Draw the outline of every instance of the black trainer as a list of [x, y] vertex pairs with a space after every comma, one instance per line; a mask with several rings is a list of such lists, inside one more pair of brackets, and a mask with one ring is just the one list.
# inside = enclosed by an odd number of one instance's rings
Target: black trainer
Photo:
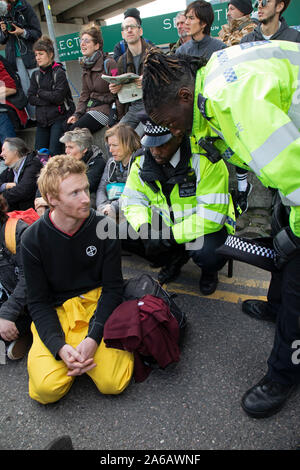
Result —
[[237, 191], [237, 197], [236, 201], [237, 205], [240, 209], [240, 214], [241, 214], [247, 211], [248, 207], [248, 198], [253, 188], [253, 186], [252, 184], [248, 182], [247, 187], [245, 191]]
[[210, 295], [215, 292], [216, 289], [218, 284], [218, 272], [210, 272], [203, 270], [201, 276], [200, 280], [199, 285], [200, 290], [203, 295]]
[[244, 411], [250, 416], [254, 418], [263, 418], [271, 416], [276, 413], [281, 409], [288, 398], [296, 387], [294, 384], [286, 385], [273, 381], [265, 376], [263, 379], [247, 391], [243, 396], [241, 404]]
[[260, 300], [256, 300], [248, 299], [250, 300], [245, 300], [242, 304], [242, 311], [253, 318], [260, 320], [268, 321], [271, 322], [276, 323], [276, 314], [273, 313], [270, 309], [268, 302]]

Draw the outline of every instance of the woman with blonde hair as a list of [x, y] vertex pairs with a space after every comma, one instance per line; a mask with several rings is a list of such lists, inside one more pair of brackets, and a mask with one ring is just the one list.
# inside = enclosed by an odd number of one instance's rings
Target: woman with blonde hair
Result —
[[103, 52], [103, 41], [100, 26], [91, 24], [84, 27], [81, 32], [80, 41], [80, 45], [83, 56], [81, 60], [81, 64], [83, 69], [82, 82], [82, 89], [78, 104], [74, 113], [68, 120], [68, 124], [71, 124], [70, 131], [76, 127], [87, 128], [93, 133], [108, 125], [111, 106], [115, 99], [113, 94], [109, 90], [109, 84], [101, 78], [102, 74], [114, 76], [118, 74], [117, 65], [114, 59], [105, 56]]
[[133, 155], [141, 146], [140, 139], [137, 133], [127, 124], [119, 123], [106, 131], [105, 138], [110, 152], [112, 156], [107, 162], [99, 185], [97, 190], [96, 199], [96, 205], [97, 209], [101, 214], [120, 219], [120, 212], [119, 199], [124, 189], [130, 168], [130, 162]]

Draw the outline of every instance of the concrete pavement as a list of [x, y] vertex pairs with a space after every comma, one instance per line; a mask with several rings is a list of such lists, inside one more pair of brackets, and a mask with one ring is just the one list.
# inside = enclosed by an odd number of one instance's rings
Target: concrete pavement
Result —
[[[241, 312], [241, 301], [247, 298], [260, 296], [265, 299], [269, 277], [266, 272], [235, 261], [232, 279], [227, 277], [227, 268], [223, 268], [218, 289], [212, 297], [201, 297], [198, 290], [199, 271], [190, 260], [183, 268], [180, 278], [168, 286], [168, 290], [177, 293], [176, 301], [187, 314], [188, 324], [179, 364], [173, 364], [164, 370], [155, 369], [145, 382], [137, 384], [133, 382], [121, 396], [101, 396], [88, 376], [77, 377], [68, 395], [56, 404], [44, 406], [33, 401], [28, 397], [26, 359], [0, 366], [1, 386], [0, 449], [17, 450], [43, 449], [51, 439], [63, 434], [70, 434], [75, 450], [199, 450], [292, 449], [299, 441], [300, 392], [293, 395], [280, 413], [268, 419], [256, 420], [249, 418], [240, 407], [240, 399], [244, 392], [264, 375], [267, 358], [272, 346], [275, 325], [257, 321], [248, 317]], [[150, 269], [140, 258], [133, 256], [123, 256], [124, 277], [131, 277]]]

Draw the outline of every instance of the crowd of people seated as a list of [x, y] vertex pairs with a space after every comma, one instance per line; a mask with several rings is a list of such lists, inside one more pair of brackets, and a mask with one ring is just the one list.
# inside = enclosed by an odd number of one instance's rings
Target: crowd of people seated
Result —
[[[122, 304], [121, 248], [138, 254], [153, 266], [161, 268], [158, 275], [160, 286], [179, 277], [183, 265], [190, 259], [200, 268], [199, 288], [202, 295], [211, 295], [218, 287], [218, 273], [228, 260], [216, 251], [235, 230], [236, 216], [247, 210], [247, 199], [252, 187], [246, 179], [252, 163], [243, 159], [246, 143], [237, 144], [238, 134], [234, 129], [233, 150], [223, 142], [215, 147], [213, 143], [228, 131], [225, 122], [218, 131], [218, 121], [226, 114], [223, 108], [220, 117], [202, 93], [198, 68], [209, 76], [218, 72], [215, 57], [224, 57], [233, 44], [278, 39], [300, 43], [300, 33], [288, 28], [282, 15], [290, 0], [258, 0], [258, 20], [251, 20], [252, 0], [230, 0], [228, 7], [228, 24], [223, 27], [218, 39], [210, 36], [214, 15], [211, 4], [204, 0], [196, 0], [176, 17], [179, 40], [165, 53], [143, 38], [142, 20], [136, 7], [125, 12], [121, 30], [122, 42], [116, 44], [115, 59], [106, 54], [100, 27], [94, 24], [85, 25], [80, 32], [82, 87], [78, 102], [75, 107], [64, 66], [55, 60], [53, 42], [41, 33], [39, 24], [26, 0], [6, 0], [7, 8], [16, 17], [16, 30], [9, 31], [5, 22], [0, 21], [0, 43], [6, 44], [6, 59], [0, 58], [1, 97], [0, 122], [1, 157], [4, 164], [0, 171], [0, 198], [1, 252], [11, 265], [17, 266], [18, 276], [0, 271], [0, 359], [3, 343], [9, 359], [18, 359], [24, 356], [29, 343], [33, 340], [28, 359], [30, 397], [44, 404], [56, 401], [68, 392], [75, 376], [88, 373], [101, 393], [119, 394], [128, 386], [134, 371], [134, 353], [105, 345], [105, 324], [117, 307]], [[289, 370], [289, 379], [270, 378], [254, 391], [265, 395], [256, 409], [247, 395], [242, 408], [252, 417], [263, 417], [277, 412], [289, 395], [292, 381], [298, 382], [299, 366], [296, 372]], [[123, 85], [109, 84], [101, 75], [116, 76], [126, 72], [136, 73], [135, 86], [143, 92], [138, 99], [121, 104], [118, 96]], [[16, 251], [12, 254], [5, 238], [11, 211], [36, 210], [37, 220], [29, 227], [20, 219], [15, 227]], [[229, 190], [229, 174], [224, 161], [219, 158], [214, 161], [216, 154], [233, 156], [237, 164], [238, 198], [234, 202]], [[296, 182], [286, 200], [291, 201], [292, 211], [289, 249], [293, 244], [299, 252], [297, 229], [298, 203], [293, 202], [298, 196]], [[15, 133], [29, 121], [36, 126], [35, 145], [31, 150]], [[250, 315], [264, 320], [271, 309], [270, 304], [253, 302], [242, 309]], [[95, 145], [94, 133], [105, 128], [105, 148]], [[209, 142], [200, 141], [202, 120], [209, 121], [211, 128], [204, 126]], [[239, 81], [234, 73], [225, 81], [221, 92], [226, 93], [228, 83]], [[295, 128], [285, 140], [289, 143], [299, 132]], [[172, 79], [178, 88], [176, 98], [171, 94]], [[294, 263], [287, 276], [298, 277]], [[179, 86], [181, 73], [189, 86]], [[47, 163], [41, 157], [42, 149], [47, 152]], [[293, 336], [296, 329], [286, 319]], [[118, 331], [118, 320], [114, 320], [113, 331]], [[299, 116], [298, 110], [292, 109], [290, 116]], [[277, 285], [281, 289], [282, 278], [277, 276]], [[287, 261], [294, 260], [282, 249]], [[230, 97], [226, 107], [234, 106]], [[290, 306], [297, 310], [296, 299]]]

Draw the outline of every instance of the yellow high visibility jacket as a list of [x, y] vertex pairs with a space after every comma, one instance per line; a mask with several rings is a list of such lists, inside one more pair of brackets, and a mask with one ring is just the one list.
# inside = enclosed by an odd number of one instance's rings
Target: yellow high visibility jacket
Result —
[[[207, 65], [197, 72], [195, 88], [194, 119], [191, 141], [192, 152], [202, 152], [197, 143], [201, 137], [210, 136], [221, 137], [215, 144], [224, 158], [228, 161], [242, 167], [252, 169], [264, 186], [278, 189], [283, 203], [291, 207], [290, 218], [290, 225], [293, 232], [300, 238], [300, 66], [300, 44], [286, 41], [264, 41], [252, 43], [246, 43], [219, 51], [213, 54]], [[202, 114], [198, 106], [199, 98], [202, 103]]]
[[160, 214], [168, 228], [170, 226], [177, 243], [186, 243], [206, 234], [213, 233], [220, 230], [225, 225], [229, 233], [234, 233], [235, 227], [235, 219], [233, 203], [228, 188], [228, 171], [225, 164], [222, 160], [216, 164], [212, 164], [204, 155], [192, 154], [187, 160], [187, 170], [185, 180], [174, 184], [169, 196], [164, 194], [161, 182], [154, 177], [152, 182], [143, 180], [143, 166], [148, 158], [148, 169], [153, 158], [148, 150], [143, 155], [136, 157], [131, 167], [124, 191], [121, 197], [122, 208], [129, 223], [137, 232], [144, 223], [151, 224], [154, 214]]

